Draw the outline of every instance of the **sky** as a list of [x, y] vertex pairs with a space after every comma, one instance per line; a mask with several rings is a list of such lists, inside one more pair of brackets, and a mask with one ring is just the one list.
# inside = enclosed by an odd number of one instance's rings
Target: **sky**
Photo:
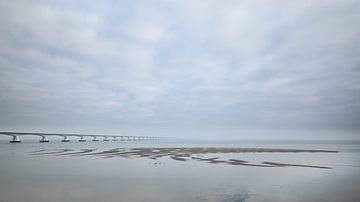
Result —
[[115, 1], [85, 1], [0, 0], [0, 131], [51, 132], [157, 136], [161, 137], [243, 139], [360, 139], [360, 1], [356, 0], [257, 0], [245, 1], [237, 0], [177, 1], [173, 0]]

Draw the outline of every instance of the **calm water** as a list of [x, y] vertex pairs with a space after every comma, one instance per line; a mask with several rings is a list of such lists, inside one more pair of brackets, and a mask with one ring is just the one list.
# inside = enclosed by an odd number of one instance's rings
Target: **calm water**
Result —
[[[60, 201], [85, 202], [152, 201], [156, 202], [213, 201], [226, 202], [277, 201], [343, 201], [356, 202], [360, 201], [360, 142], [327, 142], [255, 141], [223, 142], [180, 141], [156, 142], [72, 142], [68, 143], [54, 142], [41, 144], [31, 140], [18, 144], [9, 144], [7, 140], [2, 140], [0, 144], [0, 202], [56, 202]], [[324, 149], [338, 150], [340, 153], [256, 153], [216, 155], [208, 154], [209, 157], [218, 156], [246, 160], [253, 163], [268, 161], [286, 163], [318, 165], [332, 167], [332, 169], [325, 169], [294, 167], [258, 167], [217, 164], [195, 161], [176, 161], [166, 157], [156, 160], [141, 158], [102, 158], [98, 156], [60, 156], [55, 154], [41, 155], [32, 155], [34, 151], [43, 150], [72, 149], [76, 150], [85, 149], [96, 149], [100, 151], [121, 147], [178, 147], [254, 147], [277, 148]]]

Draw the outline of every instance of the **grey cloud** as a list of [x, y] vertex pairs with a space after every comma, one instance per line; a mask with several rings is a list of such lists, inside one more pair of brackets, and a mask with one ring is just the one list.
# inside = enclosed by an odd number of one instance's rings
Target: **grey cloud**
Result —
[[[80, 1], [76, 3], [69, 1], [56, 2], [50, 1], [4, 1], [0, 3], [0, 72], [0, 127], [6, 130], [48, 130], [70, 132], [103, 132], [195, 137], [230, 137], [247, 138], [258, 137], [269, 138], [286, 130], [289, 138], [327, 137], [336, 138], [357, 138], [360, 127], [360, 107], [359, 34], [360, 30], [358, 26], [360, 4], [356, 1], [325, 1], [250, 1], [209, 1], [205, 2], [183, 1], [158, 1], [151, 3], [147, 1], [108, 1], [96, 2]], [[331, 130], [339, 136], [326, 136]]]

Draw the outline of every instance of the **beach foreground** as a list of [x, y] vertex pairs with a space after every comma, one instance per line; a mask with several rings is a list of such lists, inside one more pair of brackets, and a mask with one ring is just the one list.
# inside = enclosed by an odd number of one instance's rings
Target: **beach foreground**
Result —
[[125, 201], [130, 202], [181, 202], [185, 201], [194, 202], [256, 202], [260, 201], [279, 202], [314, 202], [321, 201], [336, 202], [340, 201], [351, 202], [358, 202], [360, 198], [360, 171], [359, 144], [351, 142], [289, 142], [285, 141], [273, 142], [266, 141], [247, 142], [243, 141], [235, 142], [191, 142], [137, 142], [133, 141], [119, 142], [77, 142], [73, 141], [69, 143], [55, 142], [40, 145], [37, 141], [18, 144], [10, 144], [5, 141], [0, 144], [0, 166], [0, 201], [23, 202], [61, 202], [65, 201], [80, 202], [94, 202], [98, 201], [111, 202]]

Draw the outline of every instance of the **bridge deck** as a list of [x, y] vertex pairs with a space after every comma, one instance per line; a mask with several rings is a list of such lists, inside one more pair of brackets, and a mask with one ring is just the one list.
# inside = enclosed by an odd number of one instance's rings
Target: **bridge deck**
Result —
[[27, 132], [0, 132], [0, 135], [4, 135], [11, 136], [14, 138], [9, 142], [14, 143], [20, 143], [21, 141], [19, 137], [22, 136], [40, 136], [43, 138], [39, 141], [42, 142], [49, 142], [49, 141], [46, 136], [59, 136], [65, 138], [61, 141], [64, 142], [68, 142], [70, 141], [69, 137], [80, 137], [79, 141], [82, 142], [86, 141], [84, 137], [92, 137], [94, 142], [95, 141], [99, 141], [95, 138], [100, 137], [101, 137], [105, 138], [102, 140], [107, 141], [109, 141], [109, 137], [115, 141], [119, 140], [116, 138], [120, 138], [122, 140], [127, 138], [128, 140], [132, 139], [133, 140], [147, 140], [154, 139], [154, 137], [146, 136], [141, 136], [121, 135], [123, 136], [115, 135], [106, 135], [92, 134], [62, 133], [41, 133], [35, 132], [37, 133]]

